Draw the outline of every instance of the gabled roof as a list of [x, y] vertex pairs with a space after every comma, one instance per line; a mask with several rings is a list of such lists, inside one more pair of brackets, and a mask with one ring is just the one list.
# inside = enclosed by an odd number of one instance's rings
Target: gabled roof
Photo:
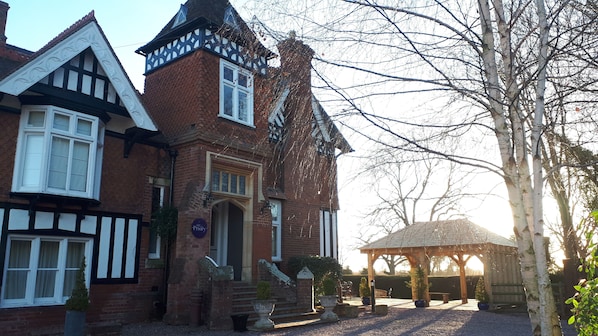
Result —
[[[232, 6], [228, 0], [188, 0], [157, 35], [154, 39], [138, 49], [138, 53], [146, 54], [168, 43], [175, 38], [182, 36], [197, 28], [207, 28], [214, 32], [219, 31], [225, 31], [231, 35], [226, 37], [234, 40], [235, 38], [246, 42], [240, 44], [247, 46], [250, 45], [260, 54], [270, 58], [276, 55], [262, 45], [248, 26]], [[186, 17], [182, 21], [182, 16]]]
[[516, 247], [515, 242], [492, 232], [465, 219], [459, 219], [455, 220], [436, 221], [426, 222], [418, 222], [408, 226], [376, 241], [360, 247], [362, 253], [367, 250], [382, 249], [401, 249], [416, 248], [457, 246], [472, 245], [489, 244], [512, 247]]
[[[334, 123], [316, 98], [312, 93], [311, 101], [312, 99], [312, 111], [316, 130], [316, 134], [311, 134], [320, 138], [327, 143], [331, 143], [343, 153], [348, 153], [353, 151], [352, 147], [337, 128]], [[284, 106], [290, 92], [288, 85], [283, 84], [278, 97], [274, 102], [273, 108], [270, 112], [268, 118], [268, 122], [280, 128], [284, 127], [285, 118], [284, 113]]]
[[317, 126], [325, 141], [334, 143], [335, 148], [339, 149], [343, 153], [348, 153], [354, 151], [350, 145], [336, 126], [314, 95], [312, 95], [312, 108], [314, 116]]
[[46, 45], [36, 52], [26, 61], [0, 80], [0, 92], [18, 96], [40, 81], [46, 76], [88, 48], [92, 50], [117, 93], [127, 111], [135, 123], [137, 127], [150, 131], [156, 131], [157, 129], [142, 103], [138, 94], [97, 22], [92, 11], [87, 15], [60, 34]]

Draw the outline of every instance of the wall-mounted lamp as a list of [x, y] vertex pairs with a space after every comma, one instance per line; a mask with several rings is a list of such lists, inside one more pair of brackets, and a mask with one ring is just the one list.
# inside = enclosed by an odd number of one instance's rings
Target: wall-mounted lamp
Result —
[[210, 205], [213, 199], [211, 192], [204, 192], [203, 195], [203, 207], [206, 208]]
[[265, 209], [266, 210], [270, 210], [272, 206], [269, 200], [264, 200], [261, 208], [260, 209], [260, 214], [264, 214]]

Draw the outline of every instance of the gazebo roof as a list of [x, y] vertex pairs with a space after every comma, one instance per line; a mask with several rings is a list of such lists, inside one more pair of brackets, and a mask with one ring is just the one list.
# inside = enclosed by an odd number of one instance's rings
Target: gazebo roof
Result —
[[360, 247], [360, 251], [363, 253], [369, 250], [386, 249], [398, 249], [421, 248], [490, 244], [511, 247], [516, 247], [515, 242], [492, 232], [466, 219], [459, 219], [455, 220], [436, 221], [426, 222], [417, 222], [378, 240]]

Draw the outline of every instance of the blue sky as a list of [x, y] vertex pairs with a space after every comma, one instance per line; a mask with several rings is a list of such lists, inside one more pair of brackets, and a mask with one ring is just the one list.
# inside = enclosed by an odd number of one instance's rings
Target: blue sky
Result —
[[[3, 0], [10, 5], [6, 28], [7, 43], [35, 52], [63, 31], [93, 10], [96, 18], [136, 88], [143, 92], [143, 83], [144, 57], [135, 53], [136, 49], [148, 42], [156, 35], [177, 12], [180, 6], [185, 0], [86, 0]], [[243, 12], [240, 6], [244, 1], [240, 0], [236, 1], [230, 1], [239, 12]]]

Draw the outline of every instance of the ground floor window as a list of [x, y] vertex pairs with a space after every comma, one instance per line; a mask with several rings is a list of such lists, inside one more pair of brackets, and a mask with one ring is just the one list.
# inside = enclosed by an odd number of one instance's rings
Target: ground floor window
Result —
[[[165, 187], [161, 186], [153, 186], [152, 189], [152, 201], [151, 205], [152, 215], [152, 221], [155, 220], [155, 216], [158, 211], [164, 206], [164, 199]], [[157, 233], [155, 229], [150, 227], [150, 234], [148, 256], [149, 259], [160, 259], [161, 245], [161, 237]]]
[[281, 202], [277, 200], [270, 200], [269, 203], [272, 216], [272, 261], [282, 261], [281, 248], [281, 228], [282, 224], [281, 213], [282, 209]]
[[320, 255], [327, 257], [338, 258], [337, 231], [337, 218], [336, 213], [329, 210], [320, 210]]
[[5, 307], [14, 307], [44, 305], [63, 304], [70, 295], [74, 286], [77, 272], [84, 257], [87, 261], [86, 279], [89, 286], [89, 266], [91, 258], [91, 240], [77, 238], [39, 237], [12, 235], [8, 237], [2, 290], [2, 300], [0, 306]]

